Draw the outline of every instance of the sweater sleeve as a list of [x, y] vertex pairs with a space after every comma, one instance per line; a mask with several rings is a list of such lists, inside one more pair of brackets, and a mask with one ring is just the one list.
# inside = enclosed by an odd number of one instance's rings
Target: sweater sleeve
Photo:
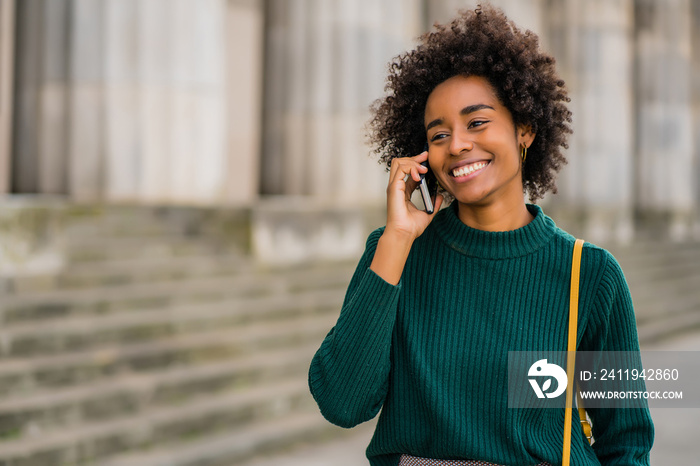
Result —
[[[598, 287], [589, 324], [590, 329], [585, 346], [589, 346], [590, 350], [606, 352], [639, 352], [639, 345], [635, 317], [629, 289], [620, 266], [611, 254], [605, 252], [605, 265], [603, 274]], [[612, 408], [587, 409], [592, 421], [594, 439], [593, 448], [602, 466], [648, 466], [650, 461], [649, 453], [653, 443], [654, 428], [648, 408]], [[642, 380], [640, 388], [644, 389]]]
[[351, 427], [371, 419], [379, 412], [387, 393], [390, 367], [390, 348], [399, 296], [400, 284], [396, 286], [389, 284], [369, 269], [379, 239], [383, 232], [381, 228], [369, 235], [364, 253], [350, 282], [340, 314], [336, 324], [326, 337], [312, 360], [309, 372], [309, 388], [324, 417], [331, 422], [342, 427]]

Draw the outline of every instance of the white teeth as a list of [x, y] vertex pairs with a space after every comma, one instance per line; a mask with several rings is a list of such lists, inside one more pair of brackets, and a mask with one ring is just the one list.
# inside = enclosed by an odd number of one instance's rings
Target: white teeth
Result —
[[453, 176], [458, 177], [465, 176], [470, 174], [485, 167], [489, 162], [478, 162], [473, 164], [472, 164], [458, 168], [453, 171]]

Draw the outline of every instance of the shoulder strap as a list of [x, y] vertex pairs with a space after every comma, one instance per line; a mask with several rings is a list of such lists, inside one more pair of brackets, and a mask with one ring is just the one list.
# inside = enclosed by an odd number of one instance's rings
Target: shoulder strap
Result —
[[569, 466], [570, 462], [572, 407], [573, 395], [575, 355], [577, 339], [577, 330], [579, 286], [581, 256], [584, 240], [578, 238], [574, 245], [571, 274], [570, 295], [568, 340], [567, 353], [567, 376], [568, 382], [566, 392], [564, 436], [562, 466]]

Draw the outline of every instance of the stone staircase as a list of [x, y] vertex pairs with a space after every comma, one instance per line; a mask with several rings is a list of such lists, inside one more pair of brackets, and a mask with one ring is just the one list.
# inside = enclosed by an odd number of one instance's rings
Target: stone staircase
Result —
[[189, 233], [145, 209], [117, 209], [66, 220], [68, 263], [60, 273], [6, 277], [1, 297], [0, 364], [0, 466], [121, 465], [231, 465], [240, 463], [262, 451], [269, 452], [299, 441], [315, 441], [339, 432], [321, 418], [308, 392], [306, 376], [310, 359], [337, 316], [354, 264], [341, 262], [277, 269], [256, 265], [240, 248], [222, 244], [213, 233]]
[[623, 247], [610, 246], [609, 250], [615, 255], [622, 267], [630, 287], [635, 308], [641, 345], [651, 344], [685, 332], [700, 331], [700, 242], [685, 242], [679, 243], [645, 240]]
[[[256, 455], [283, 449], [297, 442], [316, 442], [341, 432], [323, 420], [308, 392], [306, 377], [311, 357], [336, 318], [355, 262], [316, 263], [284, 268], [261, 267], [246, 252], [245, 236], [220, 226], [224, 223], [187, 214], [175, 220], [152, 209], [100, 209], [66, 217], [65, 237], [69, 260], [60, 272], [7, 277], [0, 296], [0, 466], [52, 466], [71, 465], [132, 466], [227, 466], [244, 463]], [[643, 343], [663, 339], [680, 332], [700, 327], [700, 244], [642, 243], [611, 249], [622, 265], [632, 289]], [[236, 235], [245, 239], [227, 243], [225, 236]]]

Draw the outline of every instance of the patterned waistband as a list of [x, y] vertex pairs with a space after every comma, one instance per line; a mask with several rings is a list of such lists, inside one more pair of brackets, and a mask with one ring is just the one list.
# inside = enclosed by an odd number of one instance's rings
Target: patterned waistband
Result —
[[[471, 460], [441, 460], [416, 457], [403, 454], [400, 459], [399, 466], [500, 466], [493, 463]], [[551, 466], [549, 463], [543, 462], [536, 466]]]

